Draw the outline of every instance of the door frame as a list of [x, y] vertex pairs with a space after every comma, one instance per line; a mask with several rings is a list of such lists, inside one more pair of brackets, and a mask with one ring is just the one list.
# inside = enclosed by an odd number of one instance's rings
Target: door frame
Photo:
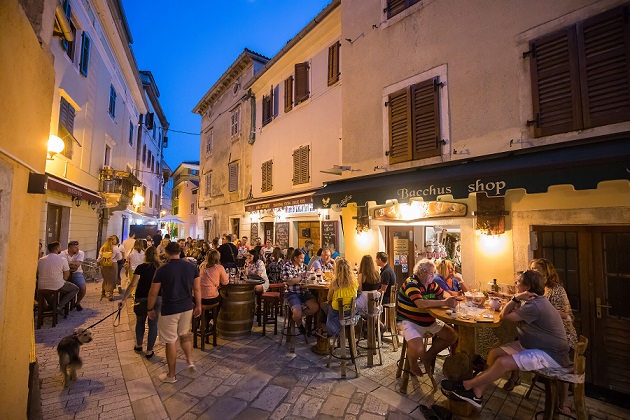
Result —
[[408, 239], [407, 261], [408, 267], [407, 278], [413, 274], [413, 268], [415, 265], [414, 226], [385, 225], [386, 251], [389, 257], [388, 263], [392, 268], [396, 274], [397, 286], [399, 286], [406, 280], [404, 273], [398, 272], [394, 263], [394, 233], [401, 232], [406, 233], [411, 236]]

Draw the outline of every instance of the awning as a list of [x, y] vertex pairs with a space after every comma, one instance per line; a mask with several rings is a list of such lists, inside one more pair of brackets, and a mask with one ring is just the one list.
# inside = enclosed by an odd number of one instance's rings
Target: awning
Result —
[[313, 199], [313, 195], [316, 190], [307, 191], [290, 195], [280, 195], [251, 200], [248, 201], [245, 206], [245, 211], [250, 212], [255, 211], [279, 209], [288, 207], [289, 208], [296, 206], [301, 207], [303, 211], [312, 211]]
[[88, 201], [92, 201], [100, 204], [103, 198], [96, 192], [77, 185], [68, 181], [60, 179], [50, 174], [46, 174], [47, 176], [46, 189], [55, 191]]
[[586, 144], [567, 144], [528, 149], [416, 168], [331, 182], [313, 195], [315, 208], [329, 208], [334, 205], [343, 207], [352, 202], [362, 205], [369, 201], [375, 201], [381, 205], [392, 198], [404, 203], [415, 197], [433, 201], [440, 195], [451, 195], [456, 199], [467, 198], [470, 193], [486, 192], [489, 197], [505, 195], [506, 191], [514, 189], [524, 189], [529, 193], [545, 193], [551, 185], [571, 185], [577, 190], [596, 189], [599, 182], [610, 180], [630, 180], [630, 137], [611, 140], [600, 140]]
[[165, 216], [159, 219], [160, 222], [174, 223], [179, 224], [186, 224], [186, 222], [185, 222], [180, 219], [175, 215], [167, 215], [169, 216]]

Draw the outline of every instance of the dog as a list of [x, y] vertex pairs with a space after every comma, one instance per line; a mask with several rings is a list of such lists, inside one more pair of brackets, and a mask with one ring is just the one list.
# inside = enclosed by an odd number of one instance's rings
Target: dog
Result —
[[74, 334], [64, 337], [57, 346], [57, 350], [59, 357], [59, 361], [60, 369], [63, 375], [63, 381], [65, 387], [76, 380], [77, 372], [82, 366], [82, 361], [79, 354], [81, 346], [92, 341], [92, 333], [88, 330], [77, 330]]

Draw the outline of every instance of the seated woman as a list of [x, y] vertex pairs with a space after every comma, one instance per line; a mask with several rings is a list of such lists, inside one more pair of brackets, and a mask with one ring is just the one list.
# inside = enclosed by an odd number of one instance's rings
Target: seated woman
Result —
[[327, 313], [326, 329], [330, 335], [338, 336], [342, 328], [339, 319], [339, 312], [338, 299], [343, 298], [343, 308], [345, 317], [349, 315], [351, 301], [357, 294], [358, 286], [348, 261], [344, 258], [339, 257], [335, 262], [334, 277], [328, 292], [328, 300], [330, 303], [330, 308]]
[[269, 279], [268, 279], [264, 262], [260, 258], [259, 251], [255, 248], [247, 251], [246, 255], [245, 266], [245, 273], [247, 277], [252, 276], [256, 276], [261, 277], [264, 281], [264, 284], [255, 286], [255, 291], [259, 293], [266, 292], [269, 287]]
[[506, 345], [491, 350], [488, 359], [488, 369], [470, 380], [458, 381], [442, 380], [442, 391], [447, 395], [451, 394], [479, 408], [482, 406], [482, 395], [487, 387], [506, 373], [515, 370], [530, 371], [546, 368], [566, 367], [570, 365], [569, 354], [569, 345], [561, 316], [544, 295], [544, 284], [545, 280], [541, 274], [533, 270], [529, 270], [520, 274], [516, 282], [517, 294], [504, 308], [500, 314], [501, 318], [518, 323], [517, 330], [518, 340]]
[[361, 260], [358, 273], [359, 290], [359, 294], [356, 301], [356, 306], [357, 310], [367, 314], [368, 292], [380, 290], [381, 284], [380, 275], [377, 270], [373, 259], [371, 255], [364, 255]]
[[200, 272], [200, 276], [202, 296], [202, 305], [211, 305], [221, 302], [221, 297], [218, 290], [221, 285], [226, 285], [229, 283], [229, 279], [225, 270], [219, 262], [220, 260], [220, 253], [214, 249], [207, 252], [206, 261], [201, 264], [199, 268]]
[[463, 280], [459, 274], [455, 273], [454, 267], [451, 261], [447, 260], [442, 260], [436, 267], [437, 271], [434, 280], [442, 289], [451, 292], [467, 292], [468, 290]]
[[267, 258], [267, 265], [266, 267], [269, 280], [270, 283], [282, 283], [282, 252], [279, 247], [275, 247], [273, 251]]

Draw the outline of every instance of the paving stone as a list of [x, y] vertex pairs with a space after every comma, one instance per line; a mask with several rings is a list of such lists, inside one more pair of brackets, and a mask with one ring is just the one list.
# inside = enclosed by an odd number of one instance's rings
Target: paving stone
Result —
[[157, 395], [156, 389], [150, 377], [146, 376], [141, 378], [130, 381], [126, 383], [127, 388], [130, 401], [134, 401], [142, 399], [153, 395]]
[[387, 414], [388, 410], [388, 405], [387, 403], [371, 394], [368, 394], [365, 401], [363, 405], [363, 410], [367, 411], [371, 413], [378, 414], [383, 416]]
[[199, 399], [180, 393], [176, 393], [164, 402], [164, 406], [166, 410], [171, 418], [176, 419], [188, 411], [195, 405], [196, 405]]
[[325, 401], [321, 410], [321, 414], [323, 414], [335, 417], [343, 417], [344, 413], [349, 402], [349, 398], [339, 396], [335, 395], [330, 395]]
[[385, 418], [384, 415], [379, 415], [371, 413], [362, 413], [359, 417], [358, 415], [358, 420], [382, 420]]
[[264, 420], [269, 418], [270, 414], [269, 412], [250, 407], [241, 412], [238, 416], [235, 417], [235, 420]]
[[130, 406], [126, 407], [115, 409], [105, 412], [104, 410], [99, 416], [99, 420], [103, 419], [103, 420], [107, 419], [128, 420], [126, 419], [133, 420], [134, 418], [133, 412]]
[[305, 394], [302, 394], [295, 403], [293, 407], [292, 414], [308, 418], [315, 418], [318, 412], [324, 401], [323, 399], [318, 398], [309, 396]]
[[300, 387], [295, 387], [290, 389], [288, 394], [285, 400], [286, 403], [290, 403], [291, 404], [295, 403], [304, 390], [304, 388]]
[[237, 384], [243, 377], [245, 375], [239, 374], [232, 374], [224, 381], [224, 385], [229, 386], [233, 386]]
[[202, 376], [190, 382], [191, 383], [180, 391], [192, 395], [196, 397], [204, 397], [213, 391], [216, 387], [220, 385], [222, 381], [220, 378]]
[[148, 397], [133, 401], [131, 403], [134, 415], [137, 420], [164, 420], [169, 418], [169, 417], [158, 395], [153, 395]]
[[350, 414], [354, 414], [355, 415], [359, 413], [361, 409], [361, 405], [359, 404], [358, 404], [353, 403], [349, 404], [346, 411]]
[[332, 393], [336, 395], [348, 398], [352, 397], [352, 396], [356, 389], [353, 385], [345, 381], [342, 381], [335, 383], [333, 389], [332, 388]]
[[286, 418], [286, 417], [292, 406], [291, 404], [287, 403], [283, 403], [278, 406], [278, 407], [272, 414], [269, 419], [278, 420], [282, 419]]
[[234, 398], [230, 397], [224, 397], [217, 399], [216, 403], [211, 406], [202, 416], [207, 415], [211, 415], [213, 419], [228, 420], [234, 419], [237, 416], [247, 407], [247, 403], [239, 399]]
[[260, 392], [267, 384], [271, 378], [270, 375], [258, 372], [252, 372], [245, 375], [237, 385], [233, 387], [229, 394], [235, 397], [252, 402]]
[[[410, 413], [416, 408], [418, 404], [410, 400], [399, 393], [383, 387], [381, 387], [371, 392], [369, 395], [377, 398], [383, 402], [384, 404], [388, 404], [398, 410], [405, 413]], [[370, 411], [366, 407], [365, 410]]]
[[216, 402], [217, 398], [211, 395], [209, 395], [198, 402], [198, 403], [188, 412], [198, 416], [202, 414], [207, 411], [209, 407], [210, 407]]
[[288, 393], [288, 389], [279, 386], [273, 385], [269, 385], [265, 388], [264, 388], [256, 400], [252, 403], [251, 407], [256, 408], [263, 410], [269, 411], [273, 411], [286, 395]]
[[138, 361], [123, 366], [122, 371], [125, 381], [129, 381], [137, 379], [144, 377], [148, 377], [149, 375], [145, 366], [142, 361], [138, 360]]

